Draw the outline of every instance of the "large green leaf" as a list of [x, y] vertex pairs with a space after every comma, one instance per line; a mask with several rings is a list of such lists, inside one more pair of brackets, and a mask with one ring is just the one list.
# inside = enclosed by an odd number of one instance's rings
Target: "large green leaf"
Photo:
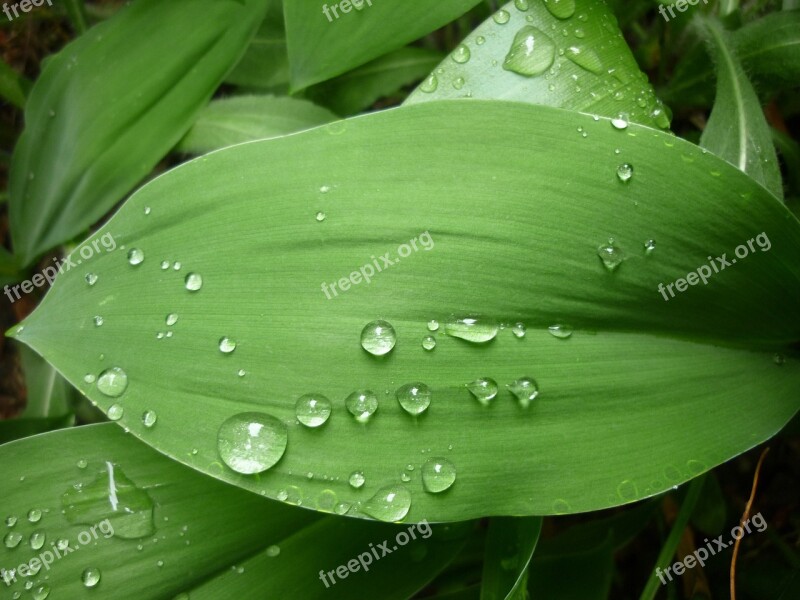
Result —
[[[123, 425], [161, 451], [213, 476], [273, 497], [300, 496], [312, 509], [327, 488], [352, 505], [349, 515], [381, 514], [368, 499], [385, 486], [401, 485], [412, 495], [408, 520], [458, 520], [480, 516], [582, 512], [628, 502], [666, 490], [769, 438], [797, 412], [800, 363], [792, 347], [800, 338], [800, 280], [800, 223], [771, 194], [733, 166], [685, 141], [639, 125], [616, 130], [609, 120], [552, 108], [507, 102], [441, 101], [377, 113], [282, 138], [239, 145], [184, 164], [139, 190], [99, 233], [113, 235], [122, 251], [105, 253], [62, 275], [16, 337], [39, 352], [106, 411], [115, 402], [124, 408]], [[289, 446], [279, 463], [258, 477], [237, 474], [223, 465], [218, 452], [217, 431], [233, 414], [266, 411], [286, 425]], [[489, 344], [474, 344], [440, 333], [432, 353], [421, 348], [428, 320], [476, 313], [503, 323], [525, 322], [528, 335], [519, 339], [506, 328]], [[526, 410], [504, 388], [489, 408], [472, 399], [464, 384], [488, 376], [503, 386], [525, 376], [537, 379], [540, 395]], [[358, 342], [363, 327], [373, 319], [388, 319], [397, 331], [397, 347], [382, 360], [366, 353]], [[321, 429], [307, 429], [295, 420], [295, 402], [306, 393], [321, 393], [333, 400], [334, 414]], [[424, 492], [420, 474], [429, 458], [447, 458], [457, 469], [456, 483], [443, 495]], [[432, 406], [417, 419], [405, 413], [393, 396], [399, 387], [418, 380], [432, 387]], [[343, 406], [345, 397], [363, 387], [378, 393], [380, 409], [368, 424], [357, 423]], [[120, 398], [104, 396], [92, 380], [115, 366], [127, 373], [127, 389]], [[339, 281], [387, 253], [390, 260], [407, 257], [345, 291]], [[697, 268], [709, 278], [681, 292], [672, 283]], [[574, 328], [570, 339], [556, 339], [547, 329], [559, 322]], [[144, 410], [156, 410], [159, 424], [148, 430], [139, 420]], [[363, 471], [367, 483], [355, 490], [346, 481], [355, 470]], [[633, 164], [633, 177], [623, 184], [617, 170], [624, 161]], [[614, 272], [605, 267], [599, 256], [624, 259]], [[708, 256], [719, 257], [730, 265], [714, 274]], [[643, 243], [654, 238], [656, 249], [646, 254]], [[103, 315], [106, 324], [95, 328], [92, 316]]]
[[[43, 585], [53, 591], [50, 597], [119, 599], [170, 598], [187, 591], [193, 599], [232, 596], [243, 598], [287, 597], [290, 589], [296, 598], [351, 599], [362, 591], [374, 597], [403, 599], [414, 594], [455, 556], [472, 525], [434, 526], [424, 523], [402, 527], [330, 516], [321, 518], [310, 512], [283, 505], [208, 478], [157, 453], [113, 425], [107, 424], [57, 432], [0, 446], [5, 481], [0, 506], [0, 517], [16, 519], [11, 527], [3, 526], [4, 543], [0, 545], [0, 585], [11, 593], [22, 592], [29, 581], [35, 593]], [[32, 576], [20, 574], [18, 566], [46, 552], [53, 561]], [[346, 578], [324, 584], [319, 573], [352, 562], [358, 563]], [[89, 589], [81, 583], [84, 569], [99, 569], [100, 582]], [[71, 551], [55, 554], [58, 540], [68, 540]], [[44, 532], [44, 544], [34, 551], [34, 532]], [[15, 534], [23, 536], [15, 547], [8, 544]], [[28, 517], [31, 510], [41, 511], [40, 520]], [[31, 461], [31, 455], [47, 456], [49, 460]]]
[[298, 90], [339, 75], [411, 42], [453, 20], [477, 4], [481, 0], [439, 0], [433, 3], [409, 3], [405, 0], [343, 0], [339, 2], [285, 2], [284, 7], [292, 85], [293, 89]]
[[746, 173], [769, 190], [779, 198], [783, 198], [783, 186], [775, 148], [772, 142], [772, 135], [754, 89], [744, 73], [727, 34], [718, 21], [709, 19], [702, 21], [717, 67], [717, 94], [714, 106], [701, 139], [701, 145]]
[[525, 0], [509, 3], [472, 32], [452, 54], [440, 64], [407, 100], [407, 104], [431, 100], [464, 98], [512, 100], [565, 108], [613, 118], [622, 115], [627, 120], [656, 127], [668, 128], [669, 119], [663, 105], [657, 98], [644, 73], [640, 71], [617, 25], [615, 17], [605, 4], [592, 0], [549, 3]]
[[77, 39], [49, 60], [31, 92], [25, 111], [26, 128], [15, 149], [10, 176], [10, 218], [14, 250], [23, 265], [31, 263], [40, 253], [83, 232], [125, 196], [183, 136], [224, 77], [244, 51], [270, 0], [172, 0], [139, 0]]

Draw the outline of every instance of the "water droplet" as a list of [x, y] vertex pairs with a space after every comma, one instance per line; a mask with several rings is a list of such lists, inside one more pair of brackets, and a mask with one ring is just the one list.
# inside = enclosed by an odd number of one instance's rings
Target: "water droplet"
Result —
[[462, 77], [456, 77], [458, 78], [454, 79], [452, 84], [455, 90], [461, 90], [465, 84], [465, 79]]
[[384, 522], [396, 522], [401, 520], [408, 514], [411, 504], [411, 493], [404, 487], [392, 485], [382, 488], [368, 501], [364, 505], [363, 509], [366, 514]]
[[92, 273], [87, 273], [85, 276], [85, 280], [89, 286], [94, 286], [97, 281], [98, 277], [96, 274]]
[[305, 426], [311, 428], [317, 428], [324, 424], [328, 419], [332, 411], [332, 406], [330, 401], [324, 396], [320, 394], [307, 394], [300, 397], [295, 404], [295, 411], [297, 419]]
[[127, 258], [128, 256], [128, 262], [132, 265], [137, 265], [141, 264], [144, 260], [144, 255], [143, 251], [137, 248], [132, 248], [128, 253]]
[[625, 163], [618, 166], [616, 174], [618, 179], [623, 183], [627, 183], [633, 178], [634, 169], [632, 165], [628, 163]]
[[351, 504], [347, 502], [340, 502], [335, 506], [334, 512], [339, 515], [344, 515], [351, 509]]
[[10, 528], [15, 526], [18, 520], [16, 516], [10, 516], [5, 519], [6, 526]]
[[585, 37], [585, 32], [583, 28], [577, 27], [579, 28], [575, 28], [574, 33], [575, 37], [581, 39]]
[[227, 337], [222, 337], [219, 341], [218, 347], [221, 352], [225, 354], [229, 354], [233, 352], [237, 345], [235, 341]]
[[476, 39], [476, 44], [479, 45], [479, 46], [484, 44], [486, 40], [484, 36], [478, 36]]
[[614, 240], [610, 238], [607, 244], [599, 246], [597, 250], [597, 253], [604, 265], [609, 271], [615, 271], [622, 263], [624, 259], [624, 254], [622, 250], [614, 244]]
[[510, 18], [510, 13], [507, 11], [502, 9], [493, 14], [493, 20], [498, 24], [505, 24], [509, 22]]
[[165, 322], [167, 326], [172, 326], [176, 324], [178, 320], [178, 315], [174, 313], [170, 313], [166, 318]]
[[506, 386], [509, 390], [517, 399], [522, 408], [527, 408], [534, 399], [538, 396], [539, 391], [536, 381], [528, 377], [523, 377]]
[[529, 25], [522, 28], [518, 31], [503, 64], [504, 69], [529, 78], [545, 72], [554, 62], [556, 45], [549, 36], [535, 27]]
[[585, 70], [597, 75], [603, 72], [603, 67], [602, 62], [598, 55], [593, 50], [586, 48], [581, 48], [577, 46], [571, 46], [566, 49], [566, 56], [574, 63]]
[[429, 331], [434, 332], [438, 330], [439, 329], [439, 325], [438, 321], [434, 320], [430, 320], [427, 325], [427, 327]]
[[545, 5], [550, 13], [555, 17], [562, 20], [570, 18], [575, 13], [575, 0], [544, 0]]
[[237, 375], [240, 377], [244, 377], [246, 374], [246, 370], [244, 369], [240, 369], [239, 371], [238, 369]]
[[350, 474], [348, 481], [351, 487], [355, 489], [359, 489], [364, 485], [365, 481], [365, 477], [362, 471], [355, 471]]
[[559, 339], [568, 339], [573, 333], [570, 327], [562, 324], [556, 324], [549, 327], [548, 328], [549, 333], [555, 337]]
[[633, 481], [629, 480], [624, 480], [619, 484], [617, 488], [617, 492], [620, 498], [624, 500], [634, 500], [638, 498], [638, 489], [636, 485]]
[[346, 398], [345, 403], [347, 409], [358, 421], [363, 423], [368, 421], [371, 416], [375, 413], [378, 407], [378, 402], [377, 395], [370, 390], [359, 390], [352, 393]]
[[269, 557], [277, 557], [280, 553], [280, 547], [276, 545], [270, 545], [266, 550], [266, 555]]
[[83, 459], [79, 459], [76, 464], [76, 466], [80, 469], [85, 469], [88, 465], [88, 464], [87, 460]]
[[88, 588], [92, 588], [96, 586], [99, 582], [101, 577], [101, 573], [99, 569], [90, 567], [84, 570], [81, 577], [82, 582], [84, 586]]
[[434, 74], [432, 74], [426, 78], [420, 86], [420, 90], [425, 93], [431, 93], [435, 91], [438, 87], [438, 77]]
[[436, 346], [436, 339], [432, 336], [429, 335], [424, 337], [422, 341], [422, 346], [425, 350], [429, 351], [433, 350]]
[[99, 376], [97, 380], [97, 389], [106, 396], [114, 398], [122, 395], [126, 390], [128, 383], [128, 377], [124, 370], [118, 367], [112, 367], [103, 371]]
[[41, 530], [37, 530], [32, 533], [29, 540], [30, 547], [34, 550], [38, 550], [42, 548], [46, 540], [46, 536], [45, 532]]
[[466, 385], [467, 388], [478, 401], [485, 406], [488, 406], [491, 400], [495, 398], [498, 392], [498, 384], [492, 378], [480, 378]]
[[773, 357], [773, 362], [777, 365], [781, 365], [785, 364], [785, 358], [783, 355], [775, 353]]
[[30, 523], [36, 523], [40, 521], [42, 517], [43, 513], [40, 509], [31, 509], [28, 513], [27, 517]]
[[525, 337], [526, 333], [526, 328], [525, 324], [521, 322], [516, 322], [512, 328], [512, 332], [515, 337], [520, 338]]
[[515, 6], [518, 10], [523, 12], [528, 10], [529, 9], [529, 5], [528, 0], [514, 0], [514, 4]]
[[46, 600], [50, 593], [50, 587], [46, 585], [41, 585], [32, 592], [32, 596], [33, 600]]
[[[62, 511], [70, 524], [94, 525], [107, 519], [110, 524], [109, 529], [115, 537], [125, 539], [136, 539], [152, 535], [156, 529], [153, 520], [154, 502], [147, 492], [129, 479], [120, 467], [110, 462], [106, 462], [104, 470], [93, 473], [95, 479], [86, 485], [70, 485], [61, 497]], [[59, 540], [56, 545], [61, 549], [62, 541], [65, 549], [69, 544], [68, 540]], [[109, 533], [103, 529], [104, 534]]]
[[315, 216], [316, 221], [321, 222], [325, 220], [326, 218], [326, 213], [321, 211], [318, 211]]
[[656, 247], [656, 243], [654, 239], [650, 239], [646, 241], [645, 241], [644, 245], [645, 253], [649, 255], [650, 254], [654, 251]]
[[252, 474], [263, 472], [275, 465], [283, 455], [286, 449], [288, 438], [287, 426], [281, 421], [267, 413], [249, 412], [236, 415], [228, 419], [220, 426], [217, 437], [218, 451], [223, 460], [230, 468], [239, 473]]
[[626, 130], [629, 124], [628, 115], [624, 113], [620, 113], [619, 115], [611, 120], [611, 123], [614, 128], [618, 130]]
[[24, 537], [18, 532], [8, 532], [4, 538], [4, 544], [6, 548], [11, 549], [16, 548]]
[[460, 44], [453, 52], [451, 56], [452, 60], [458, 64], [462, 64], [467, 63], [470, 59], [471, 53], [468, 47], [464, 44]]
[[456, 471], [455, 467], [449, 460], [439, 457], [432, 457], [427, 460], [422, 468], [422, 479], [425, 490], [432, 493], [440, 493], [450, 488], [456, 479]]
[[325, 194], [331, 191], [331, 186], [327, 185], [323, 185], [319, 188], [319, 192], [323, 194]]
[[145, 215], [149, 215], [151, 213], [151, 209], [149, 206], [145, 206], [144, 209], [144, 213]]
[[485, 343], [495, 338], [499, 329], [498, 323], [493, 319], [487, 317], [475, 316], [460, 317], [452, 316], [445, 325], [445, 332], [449, 335], [475, 343]]
[[182, 263], [180, 261], [176, 261], [173, 265], [173, 270], [176, 271], [180, 271], [182, 267]]
[[361, 333], [361, 345], [366, 351], [375, 356], [382, 356], [388, 353], [394, 348], [396, 341], [396, 334], [394, 329], [391, 324], [383, 320], [377, 320], [369, 323], [364, 327]]
[[196, 291], [200, 290], [203, 284], [202, 276], [198, 274], [194, 273], [188, 273], [185, 279], [185, 286], [187, 290], [192, 291]]
[[415, 416], [421, 414], [429, 407], [431, 398], [431, 391], [429, 387], [423, 383], [410, 383], [399, 388], [396, 392], [396, 398], [403, 409], [409, 414]]
[[152, 428], [156, 424], [157, 420], [157, 415], [153, 410], [149, 410], [144, 412], [142, 416], [142, 422], [144, 426], [148, 428]]
[[112, 404], [109, 408], [107, 412], [108, 418], [113, 421], [117, 421], [121, 419], [124, 415], [124, 409], [121, 405], [117, 404]]

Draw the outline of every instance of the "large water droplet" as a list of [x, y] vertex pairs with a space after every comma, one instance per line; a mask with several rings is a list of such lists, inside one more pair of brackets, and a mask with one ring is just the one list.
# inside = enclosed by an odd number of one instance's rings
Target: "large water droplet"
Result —
[[633, 166], [629, 163], [625, 163], [618, 166], [616, 173], [619, 180], [623, 183], [628, 183], [632, 179], [634, 172]]
[[452, 60], [457, 63], [462, 64], [467, 63], [470, 59], [471, 53], [468, 47], [464, 44], [460, 44], [453, 52], [451, 56]]
[[6, 548], [12, 549], [17, 547], [24, 537], [18, 532], [13, 531], [6, 534], [4, 538], [4, 544]]
[[449, 335], [463, 339], [475, 343], [485, 343], [495, 338], [499, 329], [497, 322], [489, 317], [475, 316], [458, 317], [452, 316], [447, 322], [445, 326], [445, 332]]
[[355, 471], [350, 474], [348, 482], [352, 488], [359, 489], [364, 485], [365, 481], [365, 477], [362, 471]]
[[518, 31], [503, 64], [503, 69], [528, 77], [539, 75], [549, 69], [554, 60], [556, 47], [551, 38], [545, 33], [533, 26], [525, 26]]
[[523, 12], [528, 10], [529, 8], [529, 4], [528, 0], [514, 0], [514, 4], [515, 6], [518, 10]]
[[359, 390], [352, 393], [346, 398], [345, 403], [347, 410], [354, 416], [356, 420], [363, 423], [368, 421], [371, 416], [375, 413], [378, 407], [378, 402], [377, 395], [370, 390]]
[[404, 385], [396, 390], [396, 397], [400, 405], [408, 414], [416, 416], [427, 410], [430, 404], [431, 396], [431, 391], [429, 387], [423, 383], [416, 382]]
[[368, 501], [364, 505], [363, 509], [366, 514], [384, 522], [396, 522], [402, 520], [407, 514], [411, 505], [411, 493], [404, 487], [394, 485], [382, 488]]
[[572, 336], [572, 331], [570, 327], [562, 324], [556, 324], [549, 327], [548, 328], [549, 333], [555, 337], [561, 339], [566, 339]]
[[575, 13], [575, 0], [544, 0], [545, 5], [550, 13], [555, 17], [562, 20], [570, 18]]
[[505, 24], [509, 22], [510, 18], [510, 13], [503, 9], [500, 10], [493, 14], [493, 20], [498, 24]]
[[32, 592], [32, 596], [33, 600], [46, 600], [50, 593], [50, 587], [47, 585], [41, 585]]
[[32, 550], [38, 550], [42, 548], [46, 540], [46, 533], [41, 530], [37, 530], [32, 533], [29, 539], [29, 543]]
[[619, 115], [611, 120], [611, 123], [614, 128], [620, 130], [626, 130], [629, 124], [628, 115], [624, 113], [620, 113]]
[[523, 377], [506, 386], [512, 394], [516, 397], [521, 407], [527, 408], [530, 404], [537, 396], [539, 391], [536, 381], [528, 377]]
[[124, 415], [124, 409], [121, 405], [117, 404], [112, 404], [109, 408], [107, 412], [108, 418], [113, 421], [117, 421], [121, 419]]
[[81, 580], [84, 586], [88, 588], [93, 588], [99, 583], [101, 578], [101, 574], [100, 570], [96, 568], [91, 567], [84, 570], [81, 577]]
[[422, 475], [423, 485], [426, 491], [433, 493], [439, 493], [444, 491], [451, 487], [456, 478], [456, 471], [455, 467], [449, 460], [439, 457], [433, 457], [428, 459], [422, 467]]
[[598, 248], [597, 253], [605, 267], [610, 271], [615, 271], [624, 260], [624, 253], [620, 248], [616, 246], [613, 239], [609, 239], [608, 243], [599, 247]]
[[185, 279], [185, 286], [187, 290], [192, 291], [199, 291], [202, 287], [203, 283], [202, 276], [196, 273], [188, 273]]
[[227, 337], [222, 337], [219, 341], [219, 349], [222, 353], [227, 354], [232, 353], [235, 349], [237, 345], [235, 341]]
[[604, 71], [603, 66], [600, 58], [592, 49], [575, 46], [571, 46], [566, 49], [566, 56], [573, 62], [580, 67], [594, 74], [598, 75]]
[[305, 394], [298, 399], [295, 405], [295, 411], [297, 419], [305, 426], [311, 428], [317, 428], [324, 424], [328, 419], [332, 411], [332, 406], [330, 400], [321, 394]]
[[[127, 477], [120, 467], [110, 462], [106, 462], [103, 469], [95, 474], [95, 478], [90, 484], [69, 486], [61, 498], [62, 509], [70, 524], [94, 525], [108, 519], [113, 536], [124, 539], [134, 539], [152, 535], [155, 530], [153, 519], [154, 503], [146, 491], [136, 486], [134, 482]], [[102, 531], [104, 535], [110, 532]]]
[[492, 378], [480, 378], [466, 385], [467, 388], [478, 401], [485, 406], [488, 406], [491, 400], [495, 398], [498, 392], [498, 385]]
[[425, 93], [433, 93], [438, 87], [438, 79], [435, 74], [431, 74], [426, 78], [420, 86], [420, 90]]
[[382, 356], [388, 353], [394, 348], [396, 341], [396, 333], [391, 324], [383, 320], [376, 320], [367, 324], [363, 329], [361, 333], [361, 345], [366, 351], [375, 356]]
[[144, 260], [144, 255], [143, 251], [137, 248], [132, 248], [128, 253], [128, 262], [132, 265], [137, 265], [141, 264]]
[[128, 377], [124, 370], [118, 367], [112, 367], [103, 371], [99, 376], [97, 380], [97, 389], [106, 396], [111, 397], [120, 397], [125, 391], [128, 384]]
[[27, 518], [30, 523], [36, 523], [40, 521], [43, 515], [42, 510], [38, 509], [31, 509], [28, 513]]
[[248, 474], [260, 473], [274, 466], [284, 454], [288, 439], [288, 433], [285, 424], [269, 414], [256, 412], [249, 412], [236, 415], [228, 419], [220, 426], [217, 437], [218, 450], [223, 460], [230, 468], [239, 473]]

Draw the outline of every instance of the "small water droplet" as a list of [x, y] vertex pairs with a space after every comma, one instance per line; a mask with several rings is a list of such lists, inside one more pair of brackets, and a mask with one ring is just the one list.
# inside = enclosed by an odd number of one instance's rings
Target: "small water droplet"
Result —
[[615, 129], [620, 130], [624, 130], [628, 128], [629, 122], [628, 115], [624, 113], [619, 113], [617, 117], [611, 119], [611, 124]]
[[559, 339], [568, 339], [573, 334], [572, 329], [568, 326], [561, 324], [554, 324], [556, 325], [549, 326], [548, 330], [550, 334]]
[[521, 322], [516, 322], [511, 329], [514, 336], [518, 338], [524, 338], [526, 334], [526, 328], [525, 324]]
[[514, 0], [514, 4], [516, 8], [520, 11], [524, 12], [528, 10], [529, 9], [529, 5], [528, 0]]
[[93, 319], [94, 325], [97, 327], [103, 326], [104, 320], [102, 316], [96, 315]]
[[327, 185], [323, 185], [319, 188], [319, 192], [323, 194], [325, 194], [331, 191], [331, 186]]
[[94, 286], [98, 279], [98, 276], [93, 273], [87, 273], [85, 276], [85, 280], [89, 286]]
[[366, 351], [375, 356], [382, 356], [388, 353], [394, 348], [396, 341], [396, 334], [394, 329], [391, 324], [383, 320], [377, 320], [369, 323], [364, 327], [361, 333], [361, 345]]
[[202, 276], [198, 274], [194, 273], [188, 273], [185, 279], [185, 286], [187, 290], [192, 291], [197, 291], [201, 289], [203, 284]]
[[45, 542], [46, 538], [45, 532], [41, 530], [37, 530], [32, 533], [29, 539], [30, 546], [33, 550], [37, 550], [41, 549]]
[[603, 65], [601, 60], [594, 50], [587, 48], [582, 48], [578, 46], [571, 46], [566, 49], [566, 56], [574, 63], [585, 70], [597, 75], [601, 74], [604, 70]]
[[654, 251], [656, 247], [656, 243], [654, 239], [650, 239], [646, 241], [645, 240], [644, 245], [645, 253], [649, 255], [650, 254]]
[[112, 404], [109, 408], [107, 412], [108, 418], [113, 421], [117, 421], [121, 419], [124, 415], [124, 409], [121, 405], [117, 404]]
[[411, 504], [411, 492], [404, 487], [392, 485], [382, 488], [369, 500], [364, 505], [363, 509], [366, 514], [384, 522], [396, 522], [401, 520], [408, 514]]
[[422, 341], [422, 346], [425, 350], [429, 351], [433, 350], [436, 346], [436, 339], [432, 336], [429, 335], [424, 337]]
[[438, 330], [439, 329], [439, 325], [438, 321], [434, 320], [430, 320], [427, 324], [427, 327], [429, 331], [434, 332]]
[[459, 90], [461, 90], [465, 84], [465, 79], [462, 77], [456, 77], [458, 78], [454, 79], [452, 84], [454, 89]]
[[624, 260], [624, 254], [622, 250], [615, 245], [614, 241], [611, 237], [607, 244], [599, 246], [596, 252], [608, 271], [614, 271], [621, 265]]
[[10, 516], [5, 519], [6, 526], [10, 528], [15, 526], [18, 520], [16, 516]]
[[285, 453], [288, 439], [286, 424], [269, 414], [257, 412], [240, 413], [229, 418], [220, 426], [217, 436], [217, 444], [219, 453], [224, 462], [236, 472], [248, 475], [263, 472], [275, 465]]
[[322, 426], [328, 419], [332, 411], [331, 401], [321, 394], [305, 394], [298, 399], [295, 405], [295, 411], [297, 419], [305, 426], [311, 428], [316, 428]]
[[316, 221], [321, 222], [325, 220], [327, 215], [326, 214], [326, 213], [322, 211], [318, 211], [315, 216]]
[[47, 585], [41, 585], [32, 592], [32, 596], [33, 600], [46, 600], [50, 593], [50, 587]]
[[142, 422], [144, 426], [148, 428], [152, 428], [156, 424], [157, 420], [157, 415], [153, 410], [149, 410], [144, 412], [142, 416]]
[[178, 315], [175, 313], [171, 313], [169, 314], [168, 314], [165, 320], [167, 326], [172, 326], [176, 324], [178, 320]]
[[225, 354], [229, 354], [233, 352], [237, 345], [235, 341], [227, 337], [222, 337], [219, 341], [218, 345], [220, 352]]
[[96, 568], [91, 567], [84, 570], [81, 577], [82, 582], [84, 586], [88, 588], [92, 588], [96, 586], [100, 582], [101, 576], [100, 570]]
[[462, 64], [467, 63], [470, 59], [471, 53], [468, 47], [464, 44], [460, 44], [453, 52], [451, 55], [452, 60], [458, 64]]
[[276, 545], [270, 545], [266, 550], [266, 555], [269, 557], [277, 557], [280, 553], [280, 547]]
[[456, 317], [454, 314], [445, 325], [445, 332], [449, 335], [475, 343], [484, 343], [490, 341], [496, 337], [499, 329], [498, 323], [492, 318], [473, 315], [464, 317]]
[[339, 502], [334, 509], [334, 512], [339, 515], [345, 515], [351, 509], [351, 504], [347, 502]]
[[773, 357], [773, 362], [777, 365], [783, 365], [785, 362], [785, 358], [783, 355], [775, 353]]
[[625, 163], [618, 166], [616, 173], [619, 180], [623, 183], [627, 183], [633, 178], [634, 169], [632, 165], [628, 163]]
[[145, 206], [144, 209], [144, 214], [146, 215], [150, 215], [151, 211], [151, 209], [149, 206]]
[[43, 513], [40, 509], [31, 509], [28, 513], [27, 517], [30, 523], [36, 523], [40, 521], [42, 517]]
[[493, 14], [493, 20], [498, 24], [502, 25], [508, 23], [510, 19], [510, 13], [503, 9], [500, 10]]
[[76, 466], [80, 469], [85, 469], [88, 465], [88, 464], [87, 460], [83, 459], [79, 459], [76, 464]]
[[575, 0], [544, 0], [545, 5], [550, 13], [555, 17], [562, 20], [570, 18], [575, 13]]
[[118, 367], [112, 367], [103, 371], [99, 376], [97, 380], [97, 389], [106, 396], [114, 398], [122, 395], [126, 390], [128, 383], [128, 377], [124, 370]]
[[17, 532], [8, 532], [4, 538], [4, 544], [6, 548], [11, 549], [16, 548], [22, 540], [23, 536]]
[[244, 369], [240, 369], [239, 371], [238, 369], [237, 375], [240, 377], [244, 377], [246, 374], [246, 370]]
[[485, 406], [488, 406], [493, 399], [497, 396], [498, 390], [498, 384], [492, 378], [480, 378], [466, 385], [467, 388], [478, 401]]
[[426, 78], [420, 86], [420, 90], [425, 93], [433, 93], [438, 87], [438, 79], [436, 74], [431, 74]]
[[168, 270], [170, 265], [169, 261], [165, 260], [161, 262], [160, 266], [162, 270]]
[[370, 390], [359, 390], [352, 393], [346, 398], [345, 403], [347, 410], [354, 416], [356, 420], [363, 423], [368, 421], [378, 408], [378, 402], [377, 395]]
[[182, 263], [180, 261], [176, 261], [173, 265], [173, 270], [176, 271], [180, 271], [182, 267]]
[[144, 255], [143, 251], [137, 248], [133, 248], [127, 253], [128, 261], [131, 265], [137, 265], [141, 264], [144, 260]]
[[430, 404], [431, 396], [431, 391], [429, 387], [423, 383], [416, 382], [404, 385], [397, 389], [396, 394], [396, 398], [403, 409], [409, 414], [415, 416], [420, 414], [427, 410]]
[[355, 489], [359, 489], [364, 485], [365, 481], [365, 477], [362, 471], [355, 471], [350, 474], [348, 481], [351, 487]]
[[504, 69], [526, 77], [533, 77], [545, 72], [554, 62], [556, 46], [552, 39], [546, 34], [535, 27], [528, 25], [518, 31], [503, 64]]
[[479, 46], [484, 44], [486, 40], [484, 36], [478, 36], [476, 39], [476, 44], [479, 45]]
[[440, 493], [450, 488], [456, 479], [456, 471], [455, 467], [447, 458], [433, 457], [427, 460], [422, 468], [422, 479], [425, 490], [431, 493]]
[[528, 377], [523, 377], [506, 386], [509, 390], [517, 399], [522, 408], [527, 408], [534, 399], [538, 396], [539, 391], [536, 381]]

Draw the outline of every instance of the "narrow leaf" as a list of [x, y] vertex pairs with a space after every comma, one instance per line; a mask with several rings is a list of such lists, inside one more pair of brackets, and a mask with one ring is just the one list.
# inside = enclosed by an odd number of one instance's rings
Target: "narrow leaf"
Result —
[[518, 598], [524, 600], [525, 576], [538, 541], [542, 525], [542, 519], [538, 517], [497, 517], [490, 520], [485, 552], [480, 600], [512, 600]]

